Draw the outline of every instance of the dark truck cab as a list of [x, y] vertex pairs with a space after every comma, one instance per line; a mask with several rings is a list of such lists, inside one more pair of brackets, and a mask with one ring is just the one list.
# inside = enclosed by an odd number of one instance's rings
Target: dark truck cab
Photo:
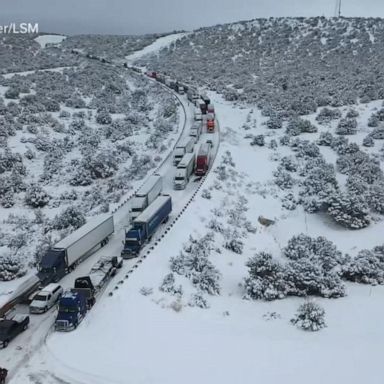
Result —
[[67, 264], [66, 257], [64, 249], [53, 249], [48, 250], [46, 254], [42, 258], [39, 267], [38, 276], [43, 285], [46, 285], [52, 282], [56, 282], [60, 280], [66, 274], [67, 270]]
[[11, 319], [4, 319], [0, 320], [0, 345], [4, 348], [6, 348], [11, 340], [13, 339], [19, 334], [24, 331], [28, 328], [29, 320], [30, 320], [28, 315], [23, 315], [17, 314]]

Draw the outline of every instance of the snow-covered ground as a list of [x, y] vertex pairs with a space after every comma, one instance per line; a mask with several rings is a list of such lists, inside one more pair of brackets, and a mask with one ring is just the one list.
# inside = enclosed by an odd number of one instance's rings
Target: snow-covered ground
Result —
[[150, 54], [155, 53], [166, 47], [170, 45], [179, 39], [187, 35], [187, 33], [175, 33], [177, 34], [172, 34], [162, 37], [158, 39], [153, 43], [147, 46], [142, 50], [134, 53], [126, 57], [127, 63], [131, 64], [138, 59], [145, 56]]
[[[44, 382], [50, 384], [57, 383], [57, 377], [66, 382], [99, 384], [148, 383], [165, 384], [206, 382], [219, 384], [238, 382], [246, 384], [258, 381], [270, 384], [281, 382], [296, 384], [315, 383], [382, 383], [380, 359], [383, 350], [384, 332], [379, 322], [383, 313], [381, 303], [384, 297], [384, 288], [347, 284], [348, 297], [333, 300], [317, 299], [325, 309], [327, 327], [318, 333], [308, 333], [294, 327], [290, 321], [303, 298], [293, 298], [271, 302], [242, 300], [243, 290], [239, 284], [246, 275], [245, 261], [257, 250], [270, 250], [276, 253], [291, 235], [305, 230], [305, 215], [295, 213], [284, 216], [272, 193], [264, 197], [252, 191], [252, 183], [267, 181], [274, 163], [270, 161], [271, 149], [250, 147], [241, 128], [250, 110], [234, 108], [219, 97], [213, 97], [221, 124], [222, 139], [215, 167], [219, 166], [221, 156], [230, 151], [237, 170], [243, 173], [231, 190], [211, 188], [212, 200], [203, 199], [200, 192], [177, 223], [136, 271], [114, 293], [112, 297], [104, 296], [76, 331], [68, 334], [53, 333], [25, 368], [20, 369], [11, 382], [15, 384]], [[231, 193], [235, 196], [245, 195], [249, 202], [247, 217], [254, 218], [260, 214], [277, 219], [276, 225], [266, 228], [257, 224], [257, 233], [249, 236], [242, 256], [221, 248], [221, 253], [213, 253], [210, 258], [222, 275], [220, 296], [208, 296], [209, 309], [192, 308], [187, 305], [189, 296], [195, 289], [182, 278], [177, 276], [177, 282], [183, 285], [184, 292], [181, 298], [160, 292], [158, 288], [164, 276], [169, 273], [169, 257], [176, 256], [190, 235], [205, 234], [207, 222], [213, 208], [224, 210], [223, 204], [230, 205]], [[336, 235], [346, 238], [339, 244], [343, 251], [352, 251], [372, 244], [362, 243], [366, 235], [339, 229]], [[336, 231], [315, 215], [307, 215], [311, 235], [330, 235]], [[205, 189], [215, 185], [217, 174], [211, 171], [204, 185]], [[154, 292], [145, 297], [140, 291], [144, 286]], [[214, 246], [220, 248], [221, 241], [218, 237]]]
[[[316, 333], [306, 332], [293, 326], [290, 321], [305, 298], [293, 297], [273, 301], [245, 300], [244, 280], [248, 272], [246, 263], [256, 252], [269, 251], [277, 260], [288, 261], [281, 254], [291, 236], [301, 233], [311, 236], [323, 236], [332, 241], [341, 252], [355, 256], [360, 250], [382, 244], [381, 236], [384, 224], [382, 216], [376, 215], [368, 227], [353, 231], [337, 225], [327, 214], [307, 214], [300, 203], [292, 210], [282, 208], [282, 197], [288, 193], [275, 184], [273, 175], [283, 156], [294, 156], [292, 147], [281, 144], [285, 129], [268, 129], [264, 124], [268, 119], [256, 108], [237, 107], [210, 91], [220, 124], [220, 147], [212, 170], [188, 207], [184, 208], [198, 186], [192, 182], [185, 191], [173, 191], [171, 185], [173, 168], [168, 159], [159, 171], [165, 177], [165, 191], [173, 195], [174, 207], [171, 219], [180, 216], [167, 232], [162, 228], [144, 252], [151, 251], [145, 259], [141, 259], [133, 273], [127, 274], [135, 261], [126, 263], [121, 275], [114, 280], [76, 331], [68, 333], [49, 333], [45, 338], [41, 328], [25, 348], [24, 343], [27, 333], [18, 339], [23, 348], [0, 352], [12, 369], [11, 384], [65, 383], [86, 384], [116, 384], [135, 383], [162, 384], [207, 382], [222, 384], [262, 382], [268, 384], [283, 382], [288, 384], [327, 383], [383, 383], [380, 360], [383, 349], [384, 332], [381, 322], [384, 287], [345, 283], [347, 296], [335, 299], [316, 298], [317, 302], [324, 308], [327, 327]], [[186, 250], [190, 235], [197, 241], [210, 230], [215, 232], [213, 245], [208, 259], [220, 273], [220, 295], [203, 294], [208, 306], [205, 310], [192, 305], [191, 297], [198, 292], [196, 282], [174, 272], [176, 295], [158, 289], [170, 271], [170, 260]], [[372, 128], [367, 128], [368, 116], [381, 107], [381, 101], [358, 105], [357, 134], [347, 137], [359, 145]], [[117, 212], [117, 235], [101, 253], [115, 254], [122, 247], [119, 243], [128, 204]], [[298, 138], [315, 142], [323, 132], [335, 132], [337, 120], [325, 125], [317, 124], [314, 113], [306, 118], [318, 127], [318, 132], [300, 134]], [[320, 151], [328, 162], [334, 164], [338, 155], [328, 147], [321, 146]], [[237, 253], [226, 248], [231, 237], [244, 243], [242, 251]], [[381, 140], [375, 140], [374, 147], [361, 147], [364, 152], [380, 157]], [[240, 202], [245, 207], [244, 218], [229, 215]], [[264, 134], [265, 146], [249, 145], [253, 136]], [[274, 224], [265, 227], [256, 219], [261, 216], [275, 220]], [[336, 172], [341, 189], [345, 190], [346, 175]], [[192, 118], [192, 110], [186, 105], [189, 123]], [[14, 364], [18, 351], [23, 357], [18, 364]], [[340, 111], [345, 115], [349, 108], [341, 106]], [[298, 183], [290, 191], [297, 193]], [[212, 220], [219, 229], [212, 230]], [[80, 268], [90, 268], [86, 261]], [[37, 345], [33, 353], [29, 345]]]
[[45, 48], [47, 44], [56, 44], [60, 43], [67, 38], [65, 37], [67, 36], [57, 35], [40, 35], [34, 40], [39, 43], [42, 48]]

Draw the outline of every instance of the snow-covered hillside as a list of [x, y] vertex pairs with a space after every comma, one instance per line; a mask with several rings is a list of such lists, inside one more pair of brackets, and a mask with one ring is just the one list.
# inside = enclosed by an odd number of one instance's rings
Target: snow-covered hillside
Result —
[[360, 99], [364, 102], [383, 98], [384, 73], [382, 65], [384, 52], [384, 23], [382, 19], [344, 18], [316, 18], [280, 18], [262, 19], [203, 28], [187, 35], [166, 49], [150, 58], [143, 58], [142, 62], [149, 67], [167, 72], [174, 76], [209, 88], [224, 94], [227, 100], [250, 102], [263, 108], [266, 115], [274, 111], [285, 115], [297, 113], [302, 114], [314, 112], [317, 107], [350, 105]]
[[[69, 333], [48, 332], [47, 325], [53, 313], [32, 324], [36, 334], [20, 337], [29, 343], [0, 353], [11, 367], [11, 384], [65, 383], [94, 384], [157, 383], [275, 383], [300, 384], [382, 382], [381, 356], [384, 332], [381, 322], [384, 293], [384, 246], [381, 238], [384, 228], [384, 104], [382, 62], [384, 27], [382, 19], [334, 19], [314, 18], [257, 20], [202, 29], [186, 35], [168, 35], [126, 59], [130, 63], [165, 72], [208, 93], [214, 105], [220, 130], [213, 135], [204, 132], [201, 142], [211, 136], [219, 151], [201, 188], [192, 181], [184, 192], [172, 190], [173, 167], [169, 157], [159, 170], [164, 179], [165, 191], [172, 195], [174, 207], [169, 223], [158, 233], [135, 264], [128, 262], [77, 329]], [[137, 160], [135, 170], [151, 171], [170, 150], [178, 113], [168, 92], [138, 75], [130, 74], [122, 91], [120, 68], [88, 63], [77, 68], [0, 79], [4, 96], [18, 94], [14, 104], [7, 102], [5, 117], [19, 111], [27, 78], [31, 97], [42, 87], [55, 100], [55, 84], [80, 84], [81, 97], [69, 97], [60, 103], [60, 109], [70, 111], [59, 124], [48, 118], [48, 128], [34, 133], [34, 117], [42, 118], [40, 103], [46, 108], [51, 99], [27, 97], [27, 108], [33, 108], [14, 130], [6, 131], [7, 144], [44, 146], [46, 141], [37, 139], [52, 128], [47, 155], [28, 169], [19, 165], [19, 157], [4, 149], [3, 159], [10, 185], [23, 185], [36, 168], [42, 170], [43, 190], [14, 192], [17, 212], [29, 202], [41, 201], [48, 210], [45, 222], [39, 224], [42, 214], [36, 209], [34, 221], [7, 220], [10, 229], [24, 228], [23, 234], [35, 228], [52, 228], [63, 221], [52, 204], [84, 206], [88, 213], [100, 212], [117, 191], [127, 190], [135, 173], [119, 166], [132, 166], [133, 151], [151, 157], [154, 161]], [[72, 180], [91, 182], [90, 186], [73, 185], [85, 193], [75, 201], [56, 196], [60, 179], [70, 184]], [[104, 157], [93, 166], [97, 151], [116, 146], [110, 167]], [[97, 110], [80, 118], [73, 109], [82, 100]], [[189, 127], [194, 108], [181, 96]], [[115, 126], [111, 118], [134, 125], [127, 139], [125, 126]], [[72, 146], [55, 136], [62, 132], [75, 138]], [[116, 237], [105, 250], [116, 253], [121, 246]], [[123, 232], [124, 210], [119, 211], [119, 232]], [[61, 156], [51, 154], [50, 147], [63, 149]], [[63, 217], [81, 220], [74, 210]], [[165, 120], [169, 129], [161, 129], [156, 123]], [[26, 177], [14, 177], [22, 170], [28, 170]], [[93, 188], [102, 189], [99, 194], [86, 193]], [[107, 178], [95, 177], [107, 171]], [[128, 146], [119, 147], [120, 140]]]

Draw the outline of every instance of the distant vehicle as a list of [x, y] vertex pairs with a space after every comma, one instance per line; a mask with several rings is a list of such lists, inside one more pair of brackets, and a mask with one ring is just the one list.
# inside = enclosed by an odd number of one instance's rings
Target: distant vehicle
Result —
[[210, 98], [204, 93], [205, 94], [201, 94], [201, 96], [200, 96], [202, 100], [203, 100], [207, 107], [210, 103], [211, 104]]
[[208, 104], [207, 109], [207, 113], [213, 114], [214, 115], [215, 113], [215, 109], [213, 104]]
[[169, 76], [165, 76], [164, 83], [166, 86], [170, 87], [171, 83], [171, 78]]
[[165, 82], [165, 75], [161, 74], [158, 73], [156, 77], [156, 80], [159, 82], [164, 84]]
[[213, 141], [211, 139], [207, 139], [206, 142], [208, 145], [209, 143], [210, 148], [213, 148]]
[[145, 184], [138, 190], [132, 200], [131, 204], [130, 217], [130, 221], [132, 221], [143, 212], [145, 208], [146, 208], [158, 197], [162, 190], [162, 177], [158, 173], [149, 177]]
[[195, 109], [194, 114], [194, 120], [197, 121], [201, 121], [202, 119], [202, 113], [200, 109]]
[[199, 100], [199, 107], [200, 109], [202, 114], [205, 115], [207, 112], [207, 105], [203, 100]]
[[189, 101], [194, 102], [199, 99], [199, 96], [197, 90], [193, 88], [189, 88], [187, 92], [187, 97]]
[[29, 306], [30, 313], [41, 313], [46, 312], [58, 302], [63, 293], [63, 288], [59, 284], [51, 283], [35, 294], [31, 303]]
[[4, 348], [6, 348], [11, 340], [13, 339], [19, 334], [24, 331], [28, 328], [29, 321], [30, 319], [28, 315], [17, 314], [11, 319], [0, 319], [0, 345]]
[[180, 95], [184, 95], [185, 94], [185, 90], [184, 86], [183, 86], [179, 84], [176, 86], [176, 90]]
[[215, 128], [215, 120], [214, 115], [210, 114], [207, 114], [207, 123], [206, 121], [207, 130], [208, 132], [213, 133]]
[[178, 165], [175, 175], [174, 180], [174, 189], [178, 190], [182, 189], [186, 189], [185, 188], [189, 181], [190, 177], [193, 173], [194, 172], [195, 160], [195, 154], [193, 153], [186, 153]]
[[195, 140], [190, 137], [184, 137], [184, 138], [180, 140], [178, 144], [176, 146], [173, 153], [173, 165], [177, 165], [186, 153], [189, 153], [193, 152], [194, 145], [194, 141]]
[[147, 71], [146, 74], [148, 77], [156, 79], [157, 75], [157, 72], [153, 71]]
[[126, 259], [136, 257], [146, 242], [151, 240], [152, 237], [161, 224], [167, 221], [172, 209], [172, 201], [170, 195], [161, 195], [150, 205], [145, 209], [143, 213], [134, 220], [131, 228], [127, 232], [126, 230], [124, 247], [121, 253], [122, 257]]
[[81, 262], [90, 255], [90, 251], [99, 245], [103, 246], [109, 241], [109, 237], [114, 231], [114, 227], [113, 216], [109, 215], [99, 215], [88, 222], [65, 238], [60, 241], [52, 248], [48, 250], [39, 263], [39, 269], [38, 276], [43, 285], [59, 281], [68, 271], [73, 269]]
[[191, 127], [189, 136], [193, 138], [195, 143], [197, 143], [199, 139], [202, 132], [202, 124], [198, 122], [198, 123], [193, 124], [193, 126]]
[[197, 154], [195, 170], [195, 175], [199, 176], [203, 176], [207, 173], [209, 166], [210, 159], [211, 145], [208, 143], [202, 143], [200, 147]]

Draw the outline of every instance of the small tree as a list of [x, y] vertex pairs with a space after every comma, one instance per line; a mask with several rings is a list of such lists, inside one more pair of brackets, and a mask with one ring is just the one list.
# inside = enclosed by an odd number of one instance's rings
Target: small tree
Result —
[[291, 323], [304, 330], [309, 331], [317, 331], [325, 327], [326, 327], [325, 318], [325, 312], [323, 308], [319, 305], [312, 301], [308, 301], [301, 305], [300, 305], [294, 318], [291, 319]]
[[34, 208], [39, 208], [43, 207], [49, 203], [50, 197], [47, 193], [42, 187], [37, 184], [32, 184], [26, 189], [25, 202], [26, 204]]

